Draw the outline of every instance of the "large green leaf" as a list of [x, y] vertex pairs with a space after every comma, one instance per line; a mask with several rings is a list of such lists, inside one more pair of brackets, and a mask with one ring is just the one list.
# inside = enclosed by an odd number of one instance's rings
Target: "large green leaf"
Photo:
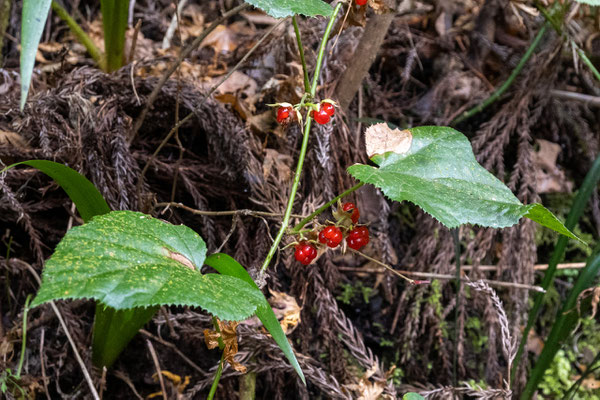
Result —
[[30, 86], [32, 74], [35, 62], [35, 57], [40, 40], [44, 29], [50, 6], [52, 0], [24, 0], [23, 5], [21, 27], [21, 50], [20, 61], [21, 83], [21, 90], [20, 109], [23, 110], [27, 97]]
[[288, 17], [296, 14], [300, 14], [311, 17], [319, 15], [329, 17], [332, 13], [332, 9], [330, 5], [320, 0], [244, 0], [248, 3], [261, 9], [273, 17], [278, 18]]
[[63, 189], [76, 206], [82, 218], [85, 222], [89, 221], [93, 216], [104, 214], [110, 212], [110, 208], [101, 194], [93, 184], [86, 178], [74, 170], [62, 164], [46, 160], [31, 160], [13, 164], [3, 169], [0, 173], [19, 165], [27, 165], [37, 169], [54, 179]]
[[51, 300], [93, 298], [117, 310], [160, 305], [186, 305], [200, 307], [224, 320], [242, 320], [253, 314], [263, 300], [262, 292], [238, 278], [215, 274], [202, 274], [198, 271], [205, 259], [206, 248], [203, 239], [192, 230], [184, 226], [176, 226], [137, 212], [125, 211], [115, 211], [95, 218], [90, 222], [82, 226], [72, 228], [58, 245], [54, 254], [47, 262], [43, 273], [42, 286], [31, 306], [36, 306]]
[[[293, 367], [305, 384], [305, 378], [291, 347], [268, 301], [263, 296], [261, 304], [256, 310], [256, 314], [290, 362]], [[217, 253], [206, 258], [205, 263], [224, 275], [233, 276], [246, 282], [258, 290], [258, 287], [249, 274], [238, 262], [227, 254]]]
[[348, 172], [357, 179], [380, 188], [387, 197], [399, 202], [407, 200], [417, 205], [447, 227], [452, 228], [468, 223], [497, 228], [509, 227], [515, 224], [524, 216], [571, 238], [578, 239], [549, 211], [540, 204], [523, 205], [504, 184], [480, 165], [475, 159], [470, 143], [466, 137], [452, 128], [431, 126], [408, 129], [412, 135], [412, 142], [407, 152], [401, 154], [393, 152], [373, 156], [372, 159], [379, 167], [358, 164], [349, 167]]

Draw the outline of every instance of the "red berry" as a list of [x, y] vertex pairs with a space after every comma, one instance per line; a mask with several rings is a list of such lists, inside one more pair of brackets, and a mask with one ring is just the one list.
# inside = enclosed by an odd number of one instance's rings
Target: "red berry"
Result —
[[358, 250], [369, 243], [369, 233], [368, 229], [364, 226], [360, 226], [350, 231], [346, 240], [349, 247], [355, 250]]
[[328, 245], [328, 247], [333, 248], [337, 247], [343, 239], [343, 235], [340, 229], [335, 226], [331, 225], [332, 226], [328, 226], [321, 231], [318, 236], [320, 242]]
[[366, 5], [368, 0], [356, 0], [356, 4], [360, 6]]
[[328, 123], [330, 120], [330, 115], [322, 108], [319, 109], [319, 110], [315, 112], [314, 109], [311, 113], [311, 115], [315, 120], [316, 122], [322, 125]]
[[277, 110], [277, 122], [281, 124], [288, 123], [290, 120], [290, 115], [294, 116], [294, 111], [291, 107], [287, 106], [289, 107], [279, 107]]
[[315, 247], [311, 244], [305, 241], [303, 241], [295, 246], [295, 253], [294, 255], [296, 260], [300, 262], [304, 265], [308, 265], [315, 259], [317, 255], [317, 251]]
[[356, 224], [358, 221], [360, 214], [358, 209], [355, 205], [354, 203], [348, 202], [343, 204], [342, 209], [345, 212], [351, 212], [351, 216], [350, 217], [353, 223]]
[[320, 106], [322, 111], [323, 109], [330, 117], [334, 115], [335, 113], [335, 108], [333, 104], [326, 102], [322, 102]]

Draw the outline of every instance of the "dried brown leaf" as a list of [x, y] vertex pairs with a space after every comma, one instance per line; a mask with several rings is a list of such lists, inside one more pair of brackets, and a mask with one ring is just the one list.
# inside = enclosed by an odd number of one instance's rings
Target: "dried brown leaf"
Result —
[[378, 154], [384, 154], [391, 151], [400, 154], [406, 153], [410, 149], [412, 142], [412, 134], [407, 130], [392, 129], [385, 123], [380, 123], [369, 126], [365, 133], [365, 139], [367, 154], [369, 158]]
[[238, 353], [238, 348], [237, 335], [236, 330], [239, 323], [235, 321], [224, 321], [218, 320], [219, 332], [205, 329], [204, 332], [205, 343], [209, 349], [220, 347], [219, 338], [223, 344], [224, 359], [237, 371], [242, 373], [246, 373], [246, 367], [234, 360], [234, 356]]

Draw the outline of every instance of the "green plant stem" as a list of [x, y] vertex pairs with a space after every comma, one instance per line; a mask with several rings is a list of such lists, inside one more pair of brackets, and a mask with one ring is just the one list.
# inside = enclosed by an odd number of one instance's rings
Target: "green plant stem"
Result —
[[[596, 159], [578, 191], [565, 223], [565, 227], [572, 231], [577, 224], [600, 178], [600, 154]], [[511, 375], [511, 382], [515, 381], [515, 375], [522, 356], [529, 333], [533, 326], [537, 318], [545, 297], [546, 293], [535, 293], [534, 298], [534, 304], [529, 314], [527, 324], [523, 332], [512, 368]], [[569, 238], [561, 235], [558, 240], [541, 284], [542, 288], [546, 291], [553, 284], [557, 266], [563, 258]]]
[[489, 97], [481, 103], [460, 115], [451, 122], [450, 125], [454, 126], [475, 115], [482, 111], [501, 97], [512, 84], [530, 58], [540, 43], [542, 38], [550, 25], [550, 22], [546, 22], [539, 31], [516, 67], [511, 73], [507, 80]]
[[[280, 229], [262, 265], [259, 280], [262, 281], [263, 276], [279, 245], [287, 229], [292, 211], [293, 206], [300, 180], [304, 161], [307, 150], [311, 124], [310, 112], [307, 112], [306, 120], [304, 128], [304, 135], [297, 164], [296, 170], [288, 202]], [[339, 2], [336, 6], [327, 26], [320, 45], [310, 93], [311, 98], [315, 96], [323, 59], [328, 39], [333, 27], [336, 18], [343, 3]]]
[[340, 194], [329, 201], [317, 209], [312, 213], [297, 224], [289, 233], [291, 234], [295, 234], [299, 233], [304, 226], [308, 223], [315, 217], [319, 215], [323, 212], [328, 208], [334, 204], [340, 199], [346, 196], [355, 191], [365, 184], [361, 182], [356, 185]]
[[63, 7], [57, 1], [52, 1], [51, 6], [55, 13], [67, 24], [71, 31], [77, 38], [80, 43], [85, 47], [87, 51], [102, 70], [106, 70], [106, 62], [102, 51], [96, 46], [92, 40], [83, 30], [79, 25]]
[[25, 356], [26, 345], [27, 321], [27, 317], [29, 309], [29, 306], [32, 295], [31, 294], [27, 296], [25, 303], [23, 315], [22, 334], [22, 341], [21, 352], [19, 362], [15, 376], [18, 380], [20, 378]]
[[461, 252], [458, 228], [450, 229], [453, 240], [455, 249], [455, 256], [456, 274], [455, 279], [456, 289], [455, 322], [455, 342], [453, 358], [453, 380], [454, 386], [458, 386], [458, 337], [460, 310], [460, 305], [461, 275], [460, 258]]
[[577, 48], [577, 52], [580, 57], [589, 69], [590, 69], [597, 80], [600, 81], [600, 73], [596, 68], [591, 61], [587, 56], [583, 50], [578, 47]]
[[215, 394], [220, 380], [223, 368], [224, 360], [224, 352], [222, 352], [222, 353], [218, 368], [209, 393], [207, 400], [213, 400]]
[[299, 54], [301, 62], [303, 68], [305, 93], [310, 92], [310, 85], [308, 71], [303, 48], [300, 31], [298, 25], [296, 15], [292, 16], [292, 21], [299, 50]]

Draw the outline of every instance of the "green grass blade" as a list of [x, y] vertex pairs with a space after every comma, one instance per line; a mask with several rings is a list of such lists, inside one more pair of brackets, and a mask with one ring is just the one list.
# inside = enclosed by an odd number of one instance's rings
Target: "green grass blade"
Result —
[[35, 60], [37, 50], [50, 8], [51, 0], [24, 0], [23, 3], [21, 34], [21, 50], [20, 61], [21, 89], [20, 110], [22, 111], [25, 105], [30, 86]]
[[95, 186], [86, 178], [74, 170], [62, 164], [46, 160], [30, 160], [13, 164], [3, 169], [0, 173], [19, 165], [27, 165], [37, 169], [54, 179], [63, 189], [75, 204], [84, 222], [89, 221], [93, 216], [104, 214], [110, 212], [110, 208], [101, 194]]
[[[594, 162], [575, 198], [571, 209], [564, 226], [571, 231], [575, 228], [600, 178], [600, 154]], [[526, 327], [523, 333], [515, 359], [511, 374], [511, 381], [514, 381], [515, 374], [519, 364], [529, 332], [532, 328], [537, 318], [545, 297], [545, 293], [534, 293], [534, 305], [530, 311]], [[558, 240], [541, 284], [542, 288], [546, 290], [553, 284], [558, 264], [562, 261], [568, 241], [567, 236], [560, 236]]]
[[[303, 382], [306, 384], [305, 378], [292, 349], [270, 305], [265, 298], [263, 304], [257, 308], [256, 314], [283, 352]], [[258, 287], [249, 274], [237, 261], [228, 255], [222, 253], [219, 253], [208, 256], [203, 263], [213, 268], [223, 275], [229, 275], [245, 281], [258, 289]]]
[[103, 19], [104, 41], [105, 43], [106, 71], [111, 72], [120, 68], [123, 64], [124, 56], [125, 32], [127, 27], [129, 3], [129, 0], [101, 0], [101, 10]]
[[526, 386], [521, 396], [521, 400], [527, 400], [531, 399], [543, 377], [545, 372], [550, 365], [559, 349], [575, 328], [579, 319], [579, 311], [577, 305], [578, 298], [582, 291], [592, 286], [594, 280], [600, 271], [600, 245], [589, 259], [585, 268], [581, 271], [575, 284], [557, 315], [548, 338], [544, 343], [544, 348], [528, 378]]

